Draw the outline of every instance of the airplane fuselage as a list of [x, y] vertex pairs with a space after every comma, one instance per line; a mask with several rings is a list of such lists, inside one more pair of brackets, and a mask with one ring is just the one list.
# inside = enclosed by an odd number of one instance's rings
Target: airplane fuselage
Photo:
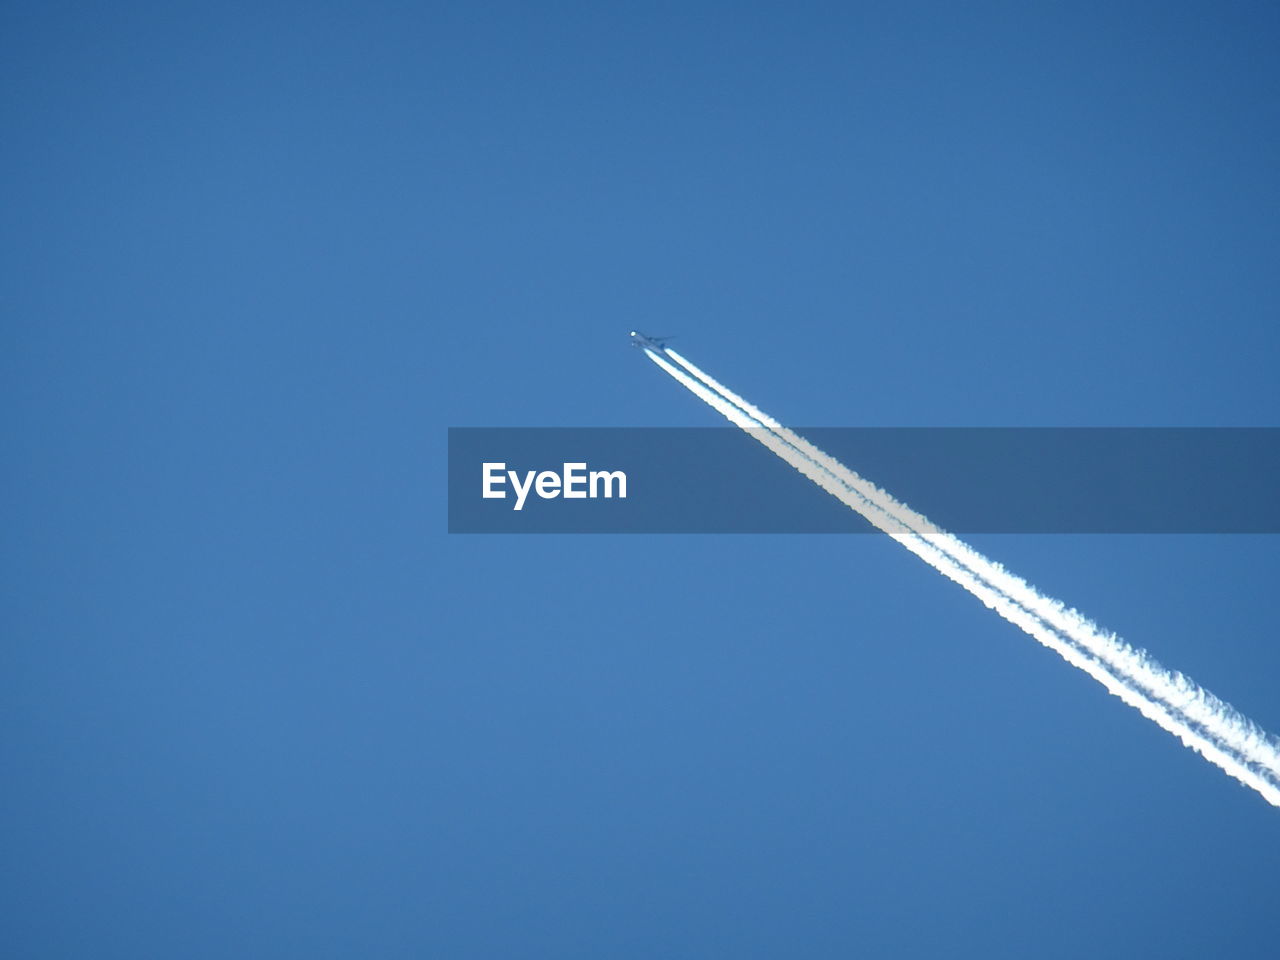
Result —
[[671, 337], [653, 337], [634, 330], [630, 332], [631, 344], [636, 347], [652, 350], [658, 352], [665, 352], [666, 348], [666, 342]]

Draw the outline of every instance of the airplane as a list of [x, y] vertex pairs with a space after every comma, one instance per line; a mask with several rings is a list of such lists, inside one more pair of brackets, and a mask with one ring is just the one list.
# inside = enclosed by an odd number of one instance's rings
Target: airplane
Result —
[[631, 342], [632, 346], [651, 350], [660, 353], [666, 351], [666, 342], [674, 337], [670, 336], [651, 336], [634, 330], [630, 332]]

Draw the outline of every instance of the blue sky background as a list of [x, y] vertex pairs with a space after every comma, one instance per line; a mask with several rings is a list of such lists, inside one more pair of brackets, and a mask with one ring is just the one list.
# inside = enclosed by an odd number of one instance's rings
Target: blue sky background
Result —
[[[1270, 4], [241, 4], [8, 4], [0, 11], [2, 384], [6, 457], [0, 757], [4, 765], [0, 953], [15, 957], [1275, 956], [1280, 814], [895, 546], [877, 537], [449, 537], [445, 532], [446, 426], [712, 426], [715, 416], [625, 346], [629, 328], [676, 334], [687, 356], [784, 421], [826, 425], [1276, 425], [1280, 228], [1280, 13]], [[1263, 536], [975, 537], [979, 547], [1280, 731], [1275, 592], [1280, 543]]]

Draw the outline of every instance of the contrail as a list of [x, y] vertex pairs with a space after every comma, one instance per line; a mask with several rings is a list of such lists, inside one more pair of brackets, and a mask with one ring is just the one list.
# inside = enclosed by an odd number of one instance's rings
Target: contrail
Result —
[[1046, 596], [954, 536], [939, 529], [927, 519], [786, 428], [719, 383], [670, 348], [668, 355], [767, 429], [833, 473], [878, 510], [928, 540], [934, 546], [1044, 622], [1067, 635], [1153, 697], [1167, 703], [1195, 723], [1216, 728], [1223, 739], [1229, 739], [1249, 761], [1277, 771], [1280, 748], [1267, 733], [1230, 707], [1179, 673], [1170, 671], [1075, 611]]
[[1103, 684], [1105, 688], [1272, 803], [1280, 807], [1280, 743], [1234, 709], [1178, 672], [1170, 671], [1145, 654], [1021, 580], [788, 429], [668, 348], [662, 356], [646, 348], [646, 355], [686, 388], [798, 470], [1006, 619]]

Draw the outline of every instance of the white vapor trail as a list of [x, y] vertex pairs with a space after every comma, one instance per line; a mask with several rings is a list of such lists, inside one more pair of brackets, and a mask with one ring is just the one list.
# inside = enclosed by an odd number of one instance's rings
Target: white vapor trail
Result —
[[1013, 624], [1091, 676], [1112, 693], [1273, 804], [1280, 807], [1280, 743], [1233, 708], [1179, 673], [1170, 671], [1146, 655], [1004, 569], [788, 429], [668, 348], [662, 354], [646, 349], [647, 356], [690, 391], [802, 473]]

